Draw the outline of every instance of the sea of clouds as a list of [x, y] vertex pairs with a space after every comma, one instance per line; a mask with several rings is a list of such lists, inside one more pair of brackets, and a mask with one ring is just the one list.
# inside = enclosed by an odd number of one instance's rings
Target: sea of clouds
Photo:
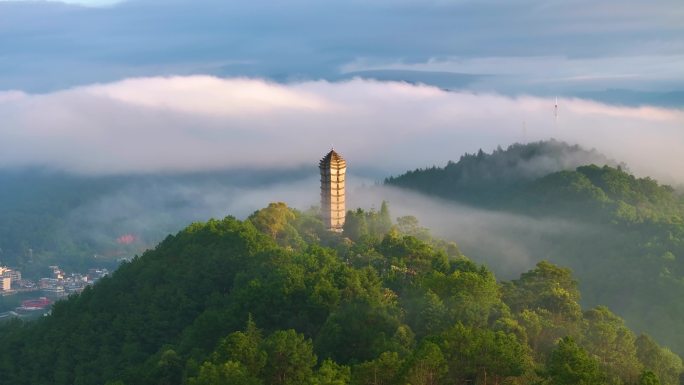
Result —
[[356, 79], [341, 82], [307, 81], [282, 84], [254, 78], [223, 78], [207, 76], [137, 78], [40, 94], [17, 91], [0, 91], [0, 138], [0, 168], [41, 167], [82, 174], [112, 174], [201, 171], [241, 168], [275, 169], [297, 167], [314, 163], [331, 147], [338, 149], [348, 160], [351, 168], [380, 170], [386, 175], [457, 159], [463, 152], [488, 151], [499, 145], [553, 138], [593, 148], [620, 162], [625, 162], [635, 174], [654, 176], [666, 182], [684, 181], [684, 111], [650, 106], [625, 107], [572, 98], [560, 98], [556, 115], [554, 99], [529, 96], [511, 97], [493, 93], [453, 92], [426, 85]]

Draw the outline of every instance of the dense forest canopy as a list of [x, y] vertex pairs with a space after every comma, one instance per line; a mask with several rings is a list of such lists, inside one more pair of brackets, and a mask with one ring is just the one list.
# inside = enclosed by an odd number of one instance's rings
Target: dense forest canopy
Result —
[[344, 235], [328, 232], [314, 212], [300, 212], [276, 202], [241, 221], [231, 217], [191, 225], [130, 262], [123, 264], [111, 277], [54, 306], [52, 315], [32, 323], [13, 322], [0, 327], [0, 369], [3, 384], [299, 384], [608, 384], [678, 384], [682, 359], [646, 335], [636, 335], [607, 307], [581, 308], [577, 283], [570, 270], [544, 261], [515, 280], [499, 283], [491, 271], [463, 256], [455, 244], [436, 239], [411, 216], [392, 220], [386, 203], [378, 211], [350, 210]]
[[[684, 199], [679, 192], [650, 178], [638, 178], [626, 171], [624, 166], [600, 163], [594, 164], [597, 157], [593, 155], [582, 161], [584, 155], [592, 153], [563, 143], [551, 141], [512, 146], [505, 150], [463, 156], [459, 162], [449, 164], [442, 168], [419, 169], [400, 176], [386, 179], [386, 183], [477, 206], [539, 218], [554, 218], [575, 224], [580, 231], [544, 235], [544, 245], [532, 251], [536, 260], [546, 259], [573, 269], [581, 284], [584, 304], [590, 306], [605, 304], [625, 318], [630, 326], [641, 331], [647, 331], [679, 353], [684, 353], [684, 304], [681, 300], [684, 296]], [[577, 166], [541, 175], [522, 172], [533, 162], [548, 164], [568, 153], [576, 153]], [[470, 256], [476, 260], [487, 261], [486, 253], [471, 249]], [[534, 161], [540, 153], [545, 161]]]
[[435, 166], [409, 171], [402, 175], [385, 179], [387, 184], [414, 189], [422, 192], [468, 203], [495, 207], [501, 202], [506, 202], [510, 193], [534, 180], [559, 171], [573, 170], [577, 167], [589, 164], [596, 164], [618, 166], [616, 162], [593, 150], [587, 150], [577, 145], [572, 146], [562, 142], [552, 140], [526, 144], [514, 144], [504, 150], [499, 147], [490, 154], [480, 150], [475, 154], [463, 154], [457, 162], [450, 161], [443, 167]]

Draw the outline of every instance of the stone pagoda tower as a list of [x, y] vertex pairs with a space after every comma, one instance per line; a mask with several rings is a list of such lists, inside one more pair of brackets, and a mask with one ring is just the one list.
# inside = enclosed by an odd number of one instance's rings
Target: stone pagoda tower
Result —
[[320, 161], [319, 165], [321, 176], [321, 213], [323, 221], [328, 228], [332, 231], [341, 232], [345, 221], [345, 183], [346, 161], [337, 153], [333, 149]]

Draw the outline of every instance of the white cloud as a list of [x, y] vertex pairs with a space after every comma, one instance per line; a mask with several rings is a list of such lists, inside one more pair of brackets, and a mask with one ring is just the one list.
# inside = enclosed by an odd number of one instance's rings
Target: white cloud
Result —
[[440, 164], [481, 148], [488, 150], [517, 141], [554, 138], [593, 147], [619, 161], [626, 161], [633, 171], [668, 180], [684, 180], [684, 111], [651, 107], [632, 108], [612, 106], [579, 99], [561, 99], [558, 121], [554, 119], [553, 100], [528, 96], [513, 98], [500, 95], [448, 92], [428, 86], [358, 80], [334, 83], [324, 81], [278, 84], [256, 79], [225, 79], [203, 76], [186, 77], [130, 79], [120, 82], [82, 87], [48, 94], [0, 93], [0, 116], [4, 117], [0, 130], [0, 167], [39, 166], [90, 174], [170, 171], [187, 171], [232, 168], [282, 168], [313, 164], [331, 145], [340, 150], [352, 167], [359, 169], [373, 168], [389, 175], [411, 168]]
[[295, 111], [300, 110], [320, 110], [325, 108], [325, 100], [315, 95], [262, 81], [256, 81], [245, 78], [221, 79], [208, 76], [193, 76], [191, 77], [147, 78], [133, 79], [105, 85], [85, 87], [85, 93], [109, 98], [129, 104], [158, 109], [208, 115], [244, 115], [252, 113], [265, 113], [281, 110]]

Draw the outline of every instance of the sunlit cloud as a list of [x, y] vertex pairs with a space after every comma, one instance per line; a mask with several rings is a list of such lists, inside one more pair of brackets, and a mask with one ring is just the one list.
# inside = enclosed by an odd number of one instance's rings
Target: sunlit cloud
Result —
[[142, 78], [76, 88], [48, 94], [0, 92], [0, 113], [4, 118], [0, 131], [0, 168], [35, 166], [91, 174], [210, 170], [232, 168], [287, 168], [313, 164], [331, 145], [340, 150], [349, 161], [350, 167], [379, 170], [384, 175], [455, 160], [464, 152], [487, 151], [516, 142], [555, 138], [599, 150], [615, 160], [625, 162], [636, 174], [656, 176], [666, 181], [684, 180], [684, 110], [652, 107], [619, 107], [576, 98], [560, 98], [557, 118], [554, 113], [555, 99], [529, 96], [511, 97], [493, 93], [449, 92], [430, 86], [356, 79], [342, 82], [319, 81], [278, 84], [258, 79], [191, 76], [163, 78]]
[[295, 90], [272, 83], [244, 78], [223, 79], [207, 76], [193, 76], [191, 77], [147, 78], [127, 80], [102, 86], [92, 86], [83, 88], [83, 92], [96, 96], [109, 98], [129, 104], [145, 107], [200, 114], [235, 115], [254, 113], [272, 112], [278, 110], [321, 110], [325, 108], [325, 100], [317, 95]]

